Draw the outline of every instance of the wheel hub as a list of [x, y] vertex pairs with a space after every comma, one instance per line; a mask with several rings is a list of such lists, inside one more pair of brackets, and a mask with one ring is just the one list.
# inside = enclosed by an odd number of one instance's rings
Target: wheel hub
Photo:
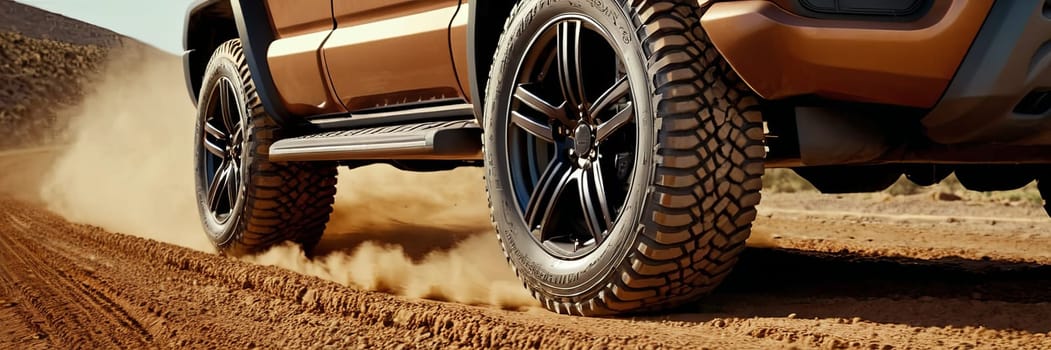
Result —
[[586, 158], [594, 147], [594, 140], [592, 128], [585, 123], [581, 123], [576, 128], [573, 135], [573, 148], [576, 154], [582, 158]]
[[227, 145], [226, 149], [227, 157], [228, 161], [237, 161], [240, 159], [241, 149], [241, 143], [240, 145], [241, 140], [239, 135], [235, 134], [232, 140], [231, 144]]

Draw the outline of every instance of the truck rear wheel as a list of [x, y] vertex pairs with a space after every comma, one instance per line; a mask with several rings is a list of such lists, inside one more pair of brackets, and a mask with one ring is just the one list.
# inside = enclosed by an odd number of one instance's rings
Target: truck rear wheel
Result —
[[662, 1], [527, 1], [520, 2], [507, 22], [490, 74], [483, 125], [487, 188], [495, 226], [507, 260], [534, 296], [553, 312], [590, 316], [661, 310], [692, 301], [712, 290], [725, 278], [745, 245], [760, 197], [764, 154], [764, 134], [757, 99], [708, 41], [698, 21], [704, 10], [694, 2]]
[[220, 45], [213, 54], [205, 71], [198, 108], [195, 143], [195, 179], [198, 207], [204, 231], [220, 252], [233, 255], [243, 255], [261, 252], [283, 241], [292, 241], [300, 244], [309, 252], [321, 237], [331, 212], [335, 194], [336, 165], [327, 163], [271, 162], [267, 159], [270, 145], [280, 137], [282, 131], [262, 107], [245, 60], [240, 41], [235, 39]]

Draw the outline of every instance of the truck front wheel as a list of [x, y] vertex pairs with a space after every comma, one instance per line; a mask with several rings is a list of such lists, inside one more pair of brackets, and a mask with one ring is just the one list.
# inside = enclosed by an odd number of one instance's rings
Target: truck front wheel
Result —
[[765, 151], [762, 118], [757, 99], [708, 41], [698, 20], [706, 9], [691, 1], [526, 1], [519, 2], [508, 21], [490, 72], [484, 122], [486, 181], [494, 223], [508, 262], [540, 302], [554, 312], [591, 316], [667, 309], [694, 300], [715, 288], [727, 275], [745, 245], [759, 201]]

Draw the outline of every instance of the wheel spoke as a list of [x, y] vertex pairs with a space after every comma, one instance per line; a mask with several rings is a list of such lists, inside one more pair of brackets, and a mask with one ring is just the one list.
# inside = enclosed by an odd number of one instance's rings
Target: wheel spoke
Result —
[[589, 232], [595, 239], [597, 243], [601, 243], [605, 236], [605, 230], [612, 226], [612, 222], [608, 208], [608, 204], [604, 185], [600, 167], [596, 160], [592, 167], [582, 172], [578, 181], [581, 204], [587, 228]]
[[553, 133], [551, 127], [546, 125], [543, 125], [527, 117], [516, 111], [511, 111], [511, 117], [512, 123], [518, 126], [530, 134], [538, 138], [547, 142], [553, 142]]
[[227, 132], [231, 132], [235, 129], [236, 123], [233, 122], [233, 114], [237, 112], [231, 112], [233, 102], [232, 93], [229, 87], [229, 83], [220, 83], [220, 106], [222, 119]]
[[554, 227], [552, 220], [558, 201], [574, 174], [570, 165], [558, 159], [553, 159], [541, 177], [531, 195], [524, 214], [532, 232], [539, 231], [538, 239], [542, 241], [550, 237], [549, 233]]
[[515, 89], [514, 97], [524, 104], [542, 113], [550, 119], [556, 120], [568, 127], [572, 127], [571, 123], [565, 112], [565, 102], [557, 107], [547, 102], [525, 89], [522, 84]]
[[231, 147], [233, 147], [239, 144], [243, 141], [243, 124], [239, 117], [235, 123], [234, 130], [231, 131], [230, 143]]
[[204, 148], [210, 153], [218, 157], [223, 158], [227, 156], [224, 148], [214, 143], [206, 138], [203, 138], [203, 144]]
[[634, 110], [633, 105], [630, 101], [621, 112], [620, 110], [613, 118], [604, 122], [598, 126], [596, 134], [596, 140], [600, 143], [606, 140], [613, 133], [634, 119]]
[[224, 161], [216, 171], [216, 175], [211, 182], [208, 191], [208, 199], [209, 207], [213, 212], [217, 212], [222, 194], [226, 194], [223, 187], [228, 187], [229, 167], [230, 167], [228, 163]]
[[590, 109], [590, 112], [592, 120], [601, 112], [610, 107], [610, 105], [626, 96], [630, 89], [630, 86], [627, 80], [627, 76], [621, 78], [610, 88], [606, 91], [592, 104], [593, 108]]
[[545, 26], [525, 50], [514, 77], [514, 85], [501, 87], [506, 105], [503, 131], [507, 130], [507, 167], [512, 193], [528, 229], [546, 252], [560, 259], [578, 259], [594, 252], [609, 237], [619, 212], [626, 210], [628, 184], [613, 167], [613, 163], [622, 164], [621, 155], [630, 155], [640, 147], [628, 133], [634, 131], [638, 118], [627, 70], [618, 55], [612, 38], [584, 16], [566, 15]]
[[213, 124], [214, 119], [212, 119], [206, 122], [205, 122], [204, 126], [206, 133], [219, 140], [227, 140], [227, 135], [221, 130]]
[[232, 208], [237, 201], [237, 197], [239, 193], [240, 179], [240, 170], [238, 164], [235, 162], [229, 162], [226, 180], [226, 193], [229, 205]]
[[587, 103], [585, 96], [581, 69], [580, 44], [582, 26], [580, 21], [576, 20], [572, 20], [563, 22], [559, 24], [557, 36], [558, 54], [557, 60], [558, 62], [559, 76], [563, 93], [568, 103], [574, 106], [581, 106]]

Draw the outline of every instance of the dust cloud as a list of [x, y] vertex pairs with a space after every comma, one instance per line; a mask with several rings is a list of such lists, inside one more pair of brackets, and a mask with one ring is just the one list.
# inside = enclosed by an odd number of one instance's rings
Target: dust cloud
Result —
[[[408, 173], [383, 164], [352, 170], [340, 169], [336, 209], [313, 259], [308, 259], [300, 248], [284, 245], [245, 260], [284, 268], [358, 288], [383, 291], [413, 297], [513, 308], [537, 305], [506, 265], [489, 223], [480, 169], [467, 168], [437, 173]], [[207, 252], [216, 252], [200, 229], [193, 191], [192, 150], [195, 112], [187, 97], [179, 58], [147, 48], [131, 47], [113, 55], [103, 74], [81, 105], [70, 111], [68, 148], [64, 148], [41, 181], [40, 197], [49, 209], [73, 221]]]
[[192, 175], [193, 109], [182, 82], [183, 77], [179, 58], [148, 49], [130, 47], [113, 53], [96, 85], [90, 87], [83, 102], [69, 112], [69, 146], [61, 151], [51, 171], [44, 177], [40, 196], [51, 210], [72, 221], [99, 226], [111, 231], [124, 232], [204, 251], [214, 251], [196, 220]]
[[402, 172], [384, 164], [340, 172], [335, 211], [324, 237], [316, 250], [318, 257], [309, 261], [299, 248], [286, 245], [249, 259], [259, 264], [279, 266], [363, 289], [385, 291], [405, 296], [511, 308], [537, 305], [507, 265], [488, 220], [488, 210], [481, 180], [481, 169], [463, 168], [447, 172], [422, 174]]

